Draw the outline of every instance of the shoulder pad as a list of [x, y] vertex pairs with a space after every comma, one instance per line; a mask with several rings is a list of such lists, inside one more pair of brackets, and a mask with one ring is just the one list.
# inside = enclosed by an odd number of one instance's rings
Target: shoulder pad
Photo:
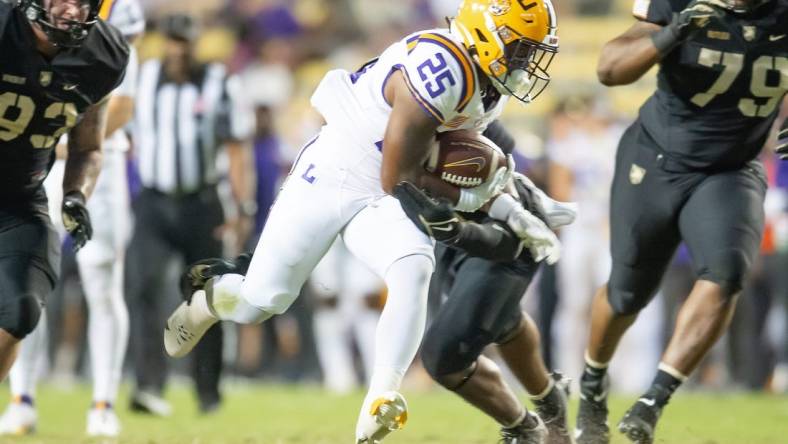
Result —
[[448, 35], [437, 30], [414, 34], [405, 40], [407, 56], [403, 65], [408, 85], [417, 101], [442, 124], [449, 116], [462, 111], [472, 98], [476, 89], [475, 69], [473, 62], [461, 45]]

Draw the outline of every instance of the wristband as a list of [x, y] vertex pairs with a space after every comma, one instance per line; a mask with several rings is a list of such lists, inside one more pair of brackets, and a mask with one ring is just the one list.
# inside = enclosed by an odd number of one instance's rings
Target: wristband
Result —
[[515, 199], [511, 194], [503, 193], [495, 199], [490, 207], [488, 214], [491, 217], [502, 221], [506, 221], [511, 213], [519, 206], [521, 206], [520, 202]]
[[455, 210], [462, 212], [474, 212], [478, 210], [485, 202], [483, 201], [474, 193], [465, 189], [460, 189], [460, 195], [457, 203], [455, 206]]
[[681, 43], [678, 37], [674, 24], [669, 24], [651, 35], [651, 40], [661, 57], [663, 57], [669, 53]]

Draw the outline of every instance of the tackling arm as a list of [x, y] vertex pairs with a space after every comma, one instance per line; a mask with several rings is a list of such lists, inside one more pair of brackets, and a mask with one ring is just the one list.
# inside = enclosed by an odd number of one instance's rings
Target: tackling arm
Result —
[[658, 25], [646, 22], [637, 22], [621, 35], [606, 43], [601, 52], [597, 68], [597, 74], [600, 82], [607, 86], [623, 85], [632, 83], [637, 80], [659, 61], [660, 54], [652, 40], [652, 35], [663, 28]]
[[86, 198], [90, 196], [101, 168], [102, 156], [101, 146], [105, 131], [107, 119], [108, 100], [104, 99], [98, 103], [90, 106], [84, 114], [82, 119], [69, 133], [68, 156], [65, 166], [63, 185], [64, 196], [74, 192], [79, 192]]

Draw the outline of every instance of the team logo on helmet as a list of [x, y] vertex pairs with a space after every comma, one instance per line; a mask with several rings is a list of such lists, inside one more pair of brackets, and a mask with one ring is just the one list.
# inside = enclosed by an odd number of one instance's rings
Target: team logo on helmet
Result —
[[496, 16], [503, 15], [510, 11], [511, 5], [509, 0], [492, 0], [490, 4], [489, 9], [490, 13]]

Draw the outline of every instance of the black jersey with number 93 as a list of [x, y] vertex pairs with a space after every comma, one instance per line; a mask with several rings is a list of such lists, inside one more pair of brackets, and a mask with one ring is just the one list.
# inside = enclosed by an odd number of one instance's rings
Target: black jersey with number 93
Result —
[[34, 34], [30, 24], [19, 9], [0, 1], [0, 195], [1, 199], [23, 198], [36, 190], [44, 180], [54, 159], [54, 148], [59, 138], [75, 126], [86, 109], [108, 95], [122, 80], [128, 56], [128, 48], [118, 31], [101, 21], [92, 27], [87, 38], [79, 48], [62, 50], [49, 61], [36, 50]]
[[[754, 158], [763, 147], [782, 100], [788, 90], [788, 0], [770, 0], [750, 14], [739, 14], [727, 11], [666, 56], [660, 64], [657, 92], [641, 107], [639, 120], [644, 129], [669, 156], [691, 168], [703, 169], [735, 168]], [[687, 0], [636, 0], [634, 10], [636, 18], [660, 25], [667, 25], [674, 15], [691, 3]]]

